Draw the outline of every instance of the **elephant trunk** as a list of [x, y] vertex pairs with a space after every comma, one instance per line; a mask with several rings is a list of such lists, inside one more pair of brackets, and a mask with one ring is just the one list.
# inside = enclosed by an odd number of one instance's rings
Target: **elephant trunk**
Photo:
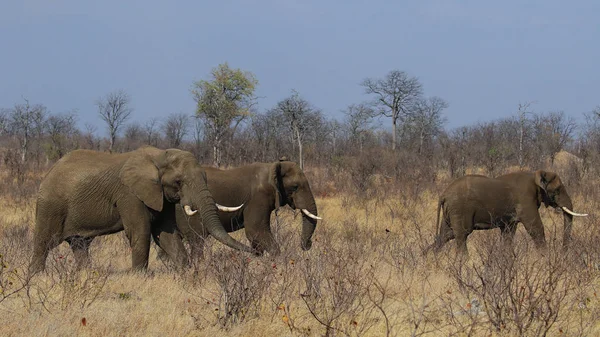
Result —
[[573, 214], [572, 214], [565, 210], [565, 209], [569, 210], [573, 210], [572, 202], [565, 190], [561, 196], [557, 203], [563, 212], [564, 223], [563, 240], [563, 247], [566, 248], [571, 240], [571, 234], [573, 218]]
[[302, 212], [303, 220], [301, 236], [301, 246], [303, 250], [308, 250], [312, 247], [312, 242], [311, 238], [316, 228], [317, 219], [321, 219], [317, 215], [317, 208], [313, 197], [312, 202], [309, 206], [305, 208], [301, 208]]
[[231, 248], [246, 252], [253, 253], [253, 249], [241, 243], [230, 236], [223, 227], [217, 215], [217, 207], [213, 198], [208, 189], [205, 186], [204, 188], [196, 192], [196, 194], [199, 198], [201, 207], [200, 208], [200, 216], [205, 228], [208, 232], [211, 235], [220, 242], [230, 247]]

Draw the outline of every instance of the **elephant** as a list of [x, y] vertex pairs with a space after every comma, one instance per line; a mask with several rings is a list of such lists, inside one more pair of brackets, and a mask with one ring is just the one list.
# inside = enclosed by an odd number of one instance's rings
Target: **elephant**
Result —
[[[439, 198], [437, 211], [437, 233], [434, 244], [427, 249], [433, 248], [435, 252], [439, 251], [443, 245], [452, 239], [456, 239], [458, 254], [467, 255], [466, 238], [474, 230], [479, 230], [499, 228], [507, 243], [512, 244], [517, 224], [521, 222], [539, 250], [544, 250], [546, 245], [543, 225], [538, 210], [542, 203], [547, 207], [552, 207], [562, 212], [564, 220], [563, 247], [567, 247], [571, 238], [573, 216], [588, 216], [571, 211], [573, 208], [571, 199], [559, 176], [553, 172], [541, 170], [533, 172], [519, 172], [511, 173], [492, 178], [481, 175], [467, 175], [454, 180], [446, 189]], [[443, 209], [442, 219], [439, 214]]]
[[232, 248], [247, 252], [253, 252], [252, 248], [235, 240], [225, 231], [218, 218], [217, 204], [207, 188], [206, 175], [194, 156], [189, 152], [176, 149], [161, 149], [145, 146], [133, 151], [124, 153], [110, 153], [87, 150], [74, 150], [56, 162], [41, 182], [37, 197], [34, 236], [33, 255], [29, 268], [30, 273], [43, 272], [49, 251], [64, 241], [69, 242], [78, 266], [89, 262], [89, 246], [94, 237], [114, 233], [125, 230], [132, 252], [132, 270], [147, 270], [151, 237], [179, 267], [187, 266], [187, 255], [180, 233], [177, 229], [175, 212], [177, 207], [193, 218], [201, 218], [207, 232], [224, 244]]
[[[245, 227], [245, 233], [256, 255], [262, 255], [265, 251], [274, 256], [280, 254], [280, 249], [272, 234], [270, 224], [270, 216], [272, 211], [281, 206], [289, 205], [292, 209], [300, 209], [303, 217], [303, 222], [301, 234], [301, 248], [308, 251], [312, 245], [311, 238], [316, 228], [317, 220], [322, 219], [318, 215], [315, 201], [308, 180], [298, 165], [293, 162], [284, 160], [272, 163], [256, 163], [232, 169], [218, 169], [211, 167], [204, 167], [208, 182], [208, 189], [218, 203], [238, 205], [242, 204], [241, 208], [219, 213], [220, 222], [227, 232], [233, 232]], [[190, 244], [191, 256], [202, 256], [203, 243], [208, 233], [204, 220], [188, 216], [178, 208], [176, 212], [177, 225], [179, 229]]]

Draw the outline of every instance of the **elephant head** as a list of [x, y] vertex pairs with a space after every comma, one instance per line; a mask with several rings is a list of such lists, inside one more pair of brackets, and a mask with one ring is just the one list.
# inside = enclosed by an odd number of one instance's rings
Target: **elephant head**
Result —
[[301, 246], [303, 250], [308, 250], [312, 247], [312, 242], [311, 238], [315, 230], [317, 222], [321, 218], [317, 216], [317, 210], [316, 203], [307, 179], [303, 172], [296, 163], [288, 161], [281, 161], [273, 164], [270, 174], [269, 179], [275, 190], [275, 209], [286, 204], [295, 209], [300, 209], [303, 217], [303, 222], [301, 236]]
[[248, 252], [252, 252], [251, 248], [233, 239], [222, 226], [218, 218], [217, 205], [207, 187], [206, 175], [194, 156], [189, 152], [176, 149], [161, 150], [151, 147], [145, 147], [138, 150], [136, 155], [131, 156], [124, 165], [120, 174], [122, 182], [148, 207], [157, 211], [162, 211], [164, 200], [170, 203], [179, 203], [188, 216], [193, 216], [198, 212], [208, 232], [219, 241], [232, 248]]
[[570, 234], [572, 226], [573, 216], [586, 216], [589, 214], [582, 214], [572, 211], [573, 207], [571, 199], [559, 176], [553, 172], [539, 170], [535, 172], [535, 183], [537, 186], [537, 191], [538, 203], [542, 203], [547, 207], [552, 207], [562, 211], [564, 219], [564, 234], [563, 241], [566, 246], [570, 240]]

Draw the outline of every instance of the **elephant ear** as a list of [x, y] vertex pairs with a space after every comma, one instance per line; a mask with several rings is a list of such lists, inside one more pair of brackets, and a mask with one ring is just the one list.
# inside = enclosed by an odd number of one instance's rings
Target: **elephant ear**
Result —
[[548, 187], [548, 183], [549, 185], [557, 176], [555, 173], [542, 170], [537, 170], [535, 173], [535, 181], [536, 185], [540, 187], [542, 190], [546, 191]]
[[131, 191], [148, 207], [158, 211], [162, 211], [163, 205], [163, 191], [158, 168], [148, 153], [140, 152], [133, 155], [126, 161], [121, 170], [120, 175], [121, 180], [124, 185], [128, 186]]
[[269, 175], [269, 183], [273, 188], [275, 192], [275, 209], [279, 208], [282, 204], [284, 196], [285, 191], [283, 191], [283, 184], [281, 172], [281, 162], [277, 162], [272, 165]]

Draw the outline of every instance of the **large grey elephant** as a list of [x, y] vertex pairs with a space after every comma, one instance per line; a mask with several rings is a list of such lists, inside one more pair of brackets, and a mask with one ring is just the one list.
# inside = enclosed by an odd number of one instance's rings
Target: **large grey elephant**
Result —
[[[526, 230], [538, 248], [545, 248], [545, 239], [544, 228], [538, 210], [542, 203], [547, 207], [552, 207], [558, 209], [563, 213], [564, 220], [563, 244], [565, 248], [570, 242], [573, 216], [588, 216], [571, 211], [573, 207], [571, 199], [559, 176], [552, 172], [539, 170], [534, 172], [522, 172], [512, 173], [493, 178], [480, 175], [467, 175], [457, 179], [450, 184], [440, 197], [437, 211], [438, 231], [434, 244], [429, 247], [437, 251], [448, 241], [455, 239], [459, 253], [467, 254], [466, 238], [474, 230], [500, 228], [504, 238], [511, 244], [516, 231], [516, 227], [519, 222], [523, 223]], [[440, 220], [440, 212], [443, 208], [443, 214]]]
[[89, 259], [88, 248], [94, 237], [113, 233], [125, 230], [132, 249], [132, 268], [137, 269], [147, 269], [151, 235], [155, 241], [179, 267], [187, 264], [187, 256], [180, 233], [177, 229], [175, 215], [176, 203], [183, 204], [182, 211], [193, 218], [201, 218], [207, 232], [229, 247], [248, 252], [253, 250], [229, 236], [219, 221], [215, 201], [206, 187], [206, 175], [194, 156], [189, 152], [176, 149], [161, 150], [153, 147], [143, 147], [135, 151], [119, 154], [112, 154], [87, 150], [74, 150], [54, 164], [41, 183], [37, 198], [34, 238], [34, 252], [29, 271], [35, 273], [44, 269], [48, 252], [63, 241], [68, 241], [78, 264], [86, 263]]
[[[296, 163], [288, 161], [280, 161], [273, 163], [256, 163], [236, 168], [223, 170], [210, 167], [204, 167], [207, 176], [208, 188], [217, 203], [231, 205], [244, 205], [238, 209], [230, 209], [231, 212], [219, 212], [220, 222], [227, 232], [232, 232], [244, 228], [246, 236], [257, 254], [261, 254], [266, 250], [272, 255], [280, 254], [280, 249], [271, 232], [270, 221], [271, 212], [278, 207], [288, 205], [295, 209], [302, 210], [303, 222], [301, 234], [301, 247], [305, 250], [310, 249], [312, 244], [311, 238], [315, 230], [317, 222], [321, 218], [317, 216], [317, 207], [308, 181], [302, 170]], [[202, 255], [203, 242], [208, 233], [203, 219], [189, 217], [179, 209], [176, 213], [178, 226], [185, 238], [189, 241], [193, 255]]]

